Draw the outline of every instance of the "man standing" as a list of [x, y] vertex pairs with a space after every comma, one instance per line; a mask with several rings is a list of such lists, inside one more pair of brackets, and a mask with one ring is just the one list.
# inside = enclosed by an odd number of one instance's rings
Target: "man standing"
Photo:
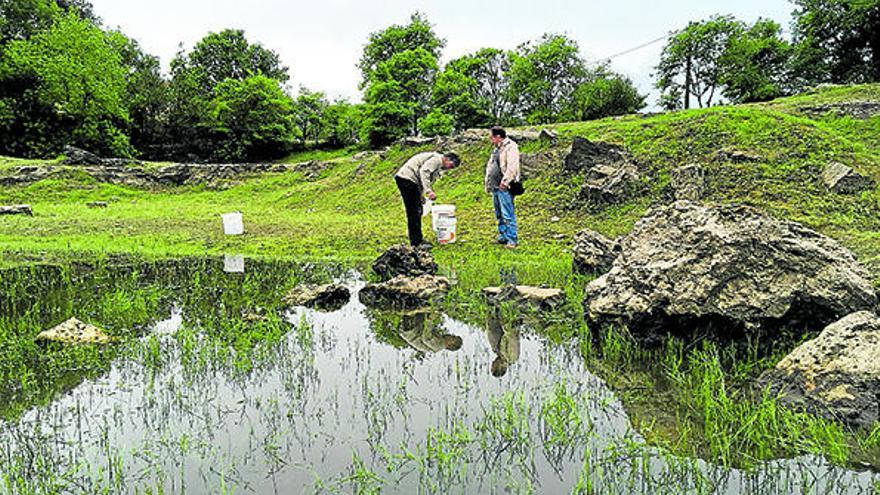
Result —
[[508, 138], [505, 129], [494, 126], [491, 130], [491, 141], [493, 145], [493, 150], [486, 167], [485, 188], [488, 193], [492, 194], [495, 213], [498, 223], [498, 230], [499, 234], [497, 241], [510, 249], [515, 249], [518, 245], [518, 236], [516, 218], [514, 208], [514, 200], [509, 189], [511, 183], [520, 181], [520, 156], [517, 143]]
[[457, 167], [460, 163], [460, 158], [454, 153], [423, 152], [412, 156], [399, 170], [394, 177], [401, 195], [406, 211], [409, 241], [412, 247], [429, 248], [430, 244], [423, 241], [421, 226], [422, 206], [426, 198], [433, 201], [436, 197], [432, 187], [440, 174], [441, 170], [448, 170]]

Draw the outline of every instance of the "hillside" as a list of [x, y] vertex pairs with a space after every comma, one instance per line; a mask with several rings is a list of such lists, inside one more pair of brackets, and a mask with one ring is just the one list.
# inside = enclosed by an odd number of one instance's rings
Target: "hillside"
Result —
[[[717, 107], [648, 116], [638, 115], [550, 126], [560, 137], [554, 141], [533, 141], [521, 144], [528, 170], [527, 193], [517, 202], [523, 244], [516, 253], [502, 252], [490, 243], [495, 232], [490, 198], [481, 189], [483, 169], [488, 153], [488, 140], [452, 146], [463, 157], [463, 166], [441, 179], [437, 186], [440, 202], [458, 205], [460, 244], [436, 250], [441, 265], [455, 266], [478, 255], [480, 259], [502, 260], [526, 273], [538, 266], [562, 275], [570, 262], [568, 251], [572, 234], [585, 226], [610, 236], [622, 235], [653, 203], [670, 201], [669, 180], [674, 167], [697, 162], [708, 172], [708, 201], [737, 201], [757, 206], [775, 216], [801, 222], [839, 240], [854, 251], [880, 282], [880, 212], [877, 189], [856, 196], [830, 193], [818, 180], [824, 165], [837, 160], [872, 178], [880, 179], [880, 84], [849, 87], [833, 87], [763, 104]], [[31, 203], [35, 216], [0, 218], [0, 250], [4, 264], [16, 263], [38, 254], [62, 257], [69, 255], [135, 254], [150, 257], [228, 253], [301, 259], [367, 260], [406, 236], [403, 211], [391, 174], [411, 153], [434, 146], [408, 148], [396, 145], [381, 153], [312, 152], [289, 157], [284, 163], [312, 162], [289, 171], [175, 187], [142, 188], [101, 182], [76, 167], [58, 166], [42, 181], [4, 187], [0, 192], [0, 204]], [[596, 209], [576, 200], [583, 174], [564, 170], [562, 162], [575, 136], [624, 146], [639, 166], [643, 188], [636, 197], [617, 205]], [[224, 238], [218, 215], [236, 210], [243, 212], [247, 231], [244, 237]], [[0, 178], [44, 163], [9, 158], [0, 160]], [[847, 115], [854, 108], [867, 108], [874, 116], [863, 120]], [[107, 208], [88, 208], [92, 201], [107, 201]]]

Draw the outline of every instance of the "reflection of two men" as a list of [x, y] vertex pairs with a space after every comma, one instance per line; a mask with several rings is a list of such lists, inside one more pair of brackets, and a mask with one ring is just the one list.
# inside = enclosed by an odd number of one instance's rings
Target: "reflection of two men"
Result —
[[489, 344], [496, 356], [491, 364], [491, 374], [496, 377], [501, 377], [505, 375], [509, 366], [518, 360], [520, 352], [520, 346], [519, 331], [514, 324], [511, 328], [505, 329], [498, 311], [490, 311], [488, 315], [487, 324], [487, 337]]
[[458, 336], [446, 333], [441, 333], [440, 328], [439, 315], [433, 315], [427, 312], [412, 312], [402, 314], [399, 336], [411, 347], [424, 355], [444, 350], [456, 351], [462, 347], [462, 339]]

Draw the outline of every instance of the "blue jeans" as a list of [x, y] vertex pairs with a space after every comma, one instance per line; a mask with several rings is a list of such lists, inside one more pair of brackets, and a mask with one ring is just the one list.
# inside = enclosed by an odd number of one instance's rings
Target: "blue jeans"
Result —
[[508, 243], [518, 243], [517, 228], [513, 198], [508, 191], [502, 191], [498, 189], [493, 189], [493, 201], [495, 213], [498, 224], [499, 239], [503, 239]]

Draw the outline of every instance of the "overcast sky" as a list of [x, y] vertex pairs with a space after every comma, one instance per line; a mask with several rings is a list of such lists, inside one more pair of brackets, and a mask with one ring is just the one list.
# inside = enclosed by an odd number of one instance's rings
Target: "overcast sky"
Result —
[[[147, 52], [159, 56], [165, 69], [181, 43], [187, 51], [208, 32], [231, 28], [243, 29], [249, 39], [277, 52], [290, 71], [292, 89], [302, 86], [326, 92], [329, 96], [359, 100], [359, 73], [355, 67], [369, 34], [392, 24], [406, 23], [411, 13], [417, 10], [426, 14], [439, 36], [447, 40], [442, 60], [448, 60], [483, 47], [513, 48], [546, 32], [563, 33], [576, 40], [586, 60], [596, 61], [658, 38], [695, 20], [706, 18], [714, 14], [731, 14], [749, 23], [761, 17], [775, 20], [788, 30], [793, 6], [788, 0], [699, 1], [695, 0], [623, 0], [605, 1], [525, 0], [484, 2], [469, 0], [419, 1], [386, 0], [379, 2], [340, 0], [285, 1], [277, 0], [92, 0], [96, 12], [109, 27], [119, 27], [128, 35], [138, 40]], [[612, 68], [632, 78], [642, 93], [651, 93], [650, 102], [653, 107], [656, 99], [651, 73], [664, 43], [657, 43], [612, 60]]]

